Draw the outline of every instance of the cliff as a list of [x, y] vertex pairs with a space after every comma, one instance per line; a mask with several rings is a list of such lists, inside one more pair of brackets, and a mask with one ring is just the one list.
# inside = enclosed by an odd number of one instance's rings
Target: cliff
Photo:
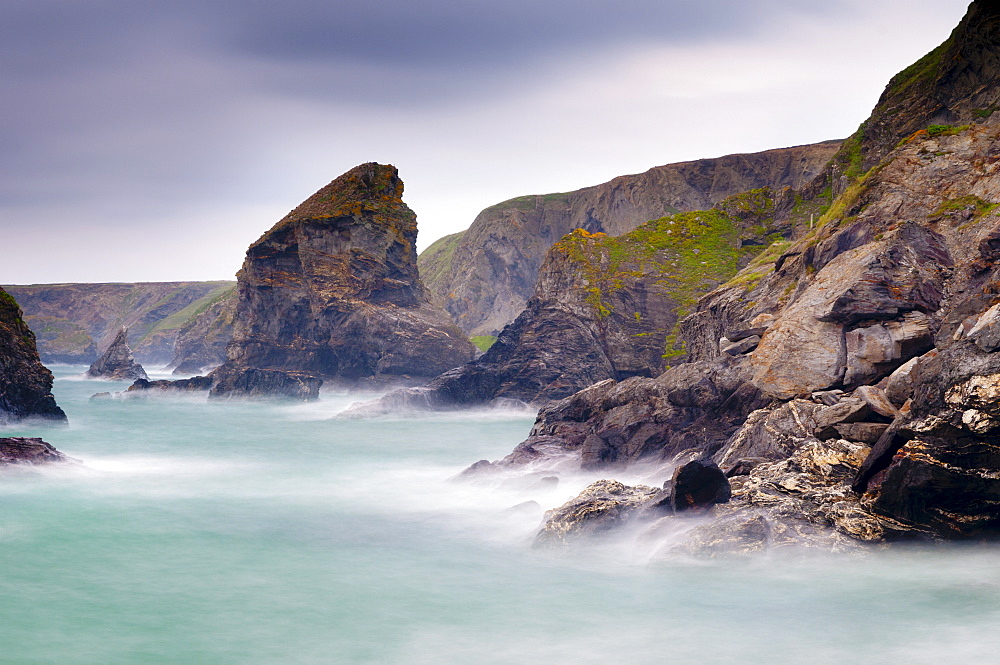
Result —
[[4, 287], [22, 304], [26, 322], [37, 336], [39, 353], [44, 361], [80, 364], [89, 364], [96, 360], [99, 348], [108, 346], [122, 326], [129, 328], [129, 343], [139, 361], [151, 364], [165, 364], [175, 357], [174, 346], [179, 330], [199, 311], [225, 291], [234, 288], [234, 282], [188, 282], [24, 285]]
[[234, 328], [225, 364], [212, 375], [218, 380], [212, 396], [248, 395], [275, 390], [283, 394], [298, 394], [303, 380], [312, 386], [299, 396], [312, 396], [316, 380], [410, 382], [433, 376], [472, 359], [473, 347], [444, 311], [433, 305], [418, 275], [415, 250], [416, 216], [402, 201], [403, 185], [394, 167], [371, 163], [358, 166], [319, 190], [251, 245], [238, 278], [238, 298]]
[[688, 358], [684, 344], [678, 337], [681, 319], [692, 311], [699, 297], [734, 276], [772, 241], [802, 235], [819, 208], [802, 201], [794, 191], [762, 188], [727, 198], [710, 210], [670, 215], [641, 225], [629, 233], [615, 237], [577, 230], [561, 239], [549, 250], [533, 296], [522, 313], [500, 333], [495, 343], [479, 358], [431, 381], [426, 387], [405, 389], [391, 393], [374, 404], [357, 405], [351, 415], [402, 409], [440, 409], [508, 399], [537, 404], [568, 396], [587, 386], [606, 379], [622, 380], [634, 376], [653, 377]]
[[433, 296], [469, 335], [495, 335], [517, 316], [533, 293], [539, 269], [550, 246], [578, 227], [590, 233], [625, 234], [647, 221], [679, 212], [708, 209], [728, 197], [753, 189], [768, 187], [776, 191], [789, 187], [800, 190], [822, 171], [841, 144], [835, 140], [824, 143], [666, 165], [635, 175], [622, 176], [603, 184], [567, 193], [526, 196], [500, 203], [481, 212], [468, 230], [440, 239], [420, 255], [419, 269]]
[[53, 375], [41, 363], [36, 349], [34, 336], [22, 318], [22, 313], [16, 301], [4, 290], [0, 288], [0, 425], [31, 417], [62, 421], [67, 420], [64, 412], [58, 407], [52, 394]]
[[[692, 459], [711, 459], [730, 480], [732, 501], [705, 514], [708, 519], [688, 533], [685, 551], [711, 554], [797, 544], [834, 548], [906, 538], [981, 538], [999, 535], [1000, 443], [1000, 264], [1000, 115], [972, 107], [995, 98], [999, 86], [993, 64], [1000, 58], [1000, 8], [977, 1], [944, 46], [894, 78], [859, 136], [807, 190], [840, 190], [821, 218], [800, 237], [777, 242], [731, 280], [702, 298], [678, 331], [691, 360], [654, 377], [604, 381], [542, 409], [529, 438], [500, 463], [476, 465], [479, 472], [551, 464], [567, 458], [584, 467], [607, 469], [649, 464], [669, 470]], [[622, 499], [599, 498], [621, 523], [622, 510], [654, 521], [663, 518], [663, 500], [644, 491], [618, 491]], [[561, 536], [586, 527], [581, 521], [568, 525], [556, 514], [547, 529]], [[962, 125], [935, 124], [946, 110]], [[855, 165], [855, 172], [836, 172], [844, 163]]]
[[226, 346], [232, 338], [237, 300], [236, 284], [218, 292], [209, 300], [201, 300], [193, 315], [178, 329], [174, 349], [174, 356], [170, 364], [174, 374], [194, 374], [217, 367], [225, 361]]

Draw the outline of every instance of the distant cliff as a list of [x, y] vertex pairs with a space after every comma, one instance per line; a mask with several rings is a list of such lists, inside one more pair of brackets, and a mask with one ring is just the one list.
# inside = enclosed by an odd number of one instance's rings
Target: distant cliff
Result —
[[420, 272], [435, 300], [451, 313], [457, 324], [470, 335], [494, 335], [519, 314], [532, 294], [540, 266], [550, 246], [578, 227], [591, 233], [624, 234], [647, 221], [678, 212], [708, 209], [729, 196], [766, 186], [776, 191], [788, 187], [799, 190], [820, 173], [841, 144], [837, 140], [824, 143], [659, 166], [641, 174], [622, 176], [604, 184], [567, 193], [526, 196], [500, 203], [482, 211], [468, 230], [440, 239], [421, 254], [419, 261]]
[[41, 364], [36, 348], [34, 336], [23, 320], [21, 311], [14, 298], [0, 288], [0, 424], [14, 422], [31, 416], [52, 420], [65, 421], [66, 417], [52, 395], [53, 374]]
[[47, 362], [89, 364], [97, 359], [98, 349], [108, 347], [122, 326], [129, 328], [129, 342], [137, 359], [146, 364], [166, 364], [174, 358], [174, 345], [179, 331], [199, 310], [234, 286], [235, 282], [185, 282], [21, 285], [4, 287], [21, 303], [25, 313], [25, 320], [37, 337], [40, 356]]
[[226, 363], [212, 375], [218, 380], [212, 396], [247, 395], [273, 392], [311, 397], [319, 380], [411, 382], [430, 377], [470, 360], [474, 347], [443, 310], [433, 305], [417, 273], [415, 245], [417, 216], [402, 202], [403, 185], [394, 167], [368, 163], [352, 169], [310, 197], [250, 246], [238, 279], [238, 300], [232, 341], [228, 346]]
[[236, 284], [215, 292], [212, 298], [199, 301], [198, 309], [178, 330], [174, 347], [174, 357], [170, 364], [174, 374], [197, 374], [208, 369], [214, 369], [225, 361], [227, 344], [232, 338], [237, 298]]

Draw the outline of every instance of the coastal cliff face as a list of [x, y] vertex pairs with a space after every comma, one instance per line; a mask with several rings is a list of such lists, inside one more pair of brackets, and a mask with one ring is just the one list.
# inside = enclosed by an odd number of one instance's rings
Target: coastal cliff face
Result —
[[108, 347], [122, 326], [129, 328], [129, 343], [139, 361], [149, 364], [165, 364], [175, 357], [175, 342], [182, 326], [223, 292], [233, 289], [235, 282], [190, 282], [22, 285], [5, 287], [23, 307], [25, 321], [35, 333], [41, 358], [46, 362], [88, 364], [97, 359], [99, 349]]
[[405, 409], [444, 409], [505, 399], [537, 404], [567, 397], [580, 389], [606, 379], [622, 380], [632, 376], [657, 377], [666, 367], [686, 361], [687, 355], [683, 341], [679, 339], [680, 319], [690, 313], [700, 296], [732, 277], [774, 240], [803, 234], [818, 208], [801, 200], [794, 191], [762, 188], [727, 198], [711, 210], [679, 213], [648, 222], [619, 237], [577, 229], [552, 246], [542, 267], [534, 296], [513, 323], [506, 326], [485, 355], [430, 382], [426, 387], [406, 389], [389, 394], [374, 404], [357, 406], [351, 413]]
[[318, 380], [410, 382], [438, 374], [472, 359], [474, 348], [443, 310], [433, 305], [416, 271], [416, 216], [402, 201], [403, 184], [394, 167], [370, 163], [356, 167], [317, 192], [251, 245], [238, 278], [238, 299], [233, 336], [227, 350], [227, 362], [212, 375], [218, 381], [212, 396], [246, 395], [272, 391], [269, 387], [290, 377], [289, 389], [277, 392], [296, 394], [302, 380], [315, 387]]
[[625, 234], [649, 220], [680, 212], [708, 209], [730, 196], [765, 186], [777, 191], [787, 187], [798, 190], [810, 182], [824, 167], [841, 145], [837, 140], [817, 144], [659, 166], [641, 174], [618, 177], [608, 183], [563, 194], [527, 196], [500, 203], [481, 212], [468, 230], [440, 239], [421, 254], [419, 261], [421, 274], [433, 296], [470, 336], [494, 336], [518, 315], [534, 292], [539, 269], [551, 245], [578, 227], [590, 233]]
[[32, 417], [36, 417], [64, 422], [67, 418], [62, 410], [56, 403], [51, 391], [53, 380], [52, 373], [42, 365], [38, 355], [33, 334], [23, 320], [21, 311], [14, 298], [0, 288], [0, 425]]
[[[652, 464], [671, 469], [692, 460], [711, 460], [730, 479], [732, 500], [708, 513], [709, 520], [688, 534], [687, 551], [713, 554], [788, 545], [833, 547], [906, 538], [975, 538], [999, 535], [1000, 415], [1000, 263], [1000, 115], [966, 110], [994, 98], [1000, 86], [993, 63], [1000, 61], [1000, 7], [977, 1], [946, 44], [893, 80], [871, 118], [806, 192], [840, 191], [818, 222], [797, 238], [779, 241], [725, 284], [701, 298], [678, 332], [690, 359], [656, 377], [602, 382], [543, 408], [528, 439], [503, 461], [476, 466], [482, 472], [569, 460], [590, 469]], [[660, 504], [654, 494], [638, 501], [623, 489], [618, 507], [653, 519]], [[556, 511], [551, 527], [559, 535], [586, 526], [570, 525]], [[918, 125], [941, 118], [944, 108], [966, 123]], [[882, 127], [886, 133], [868, 135], [868, 127]], [[920, 71], [913, 84], [900, 85]], [[853, 174], [839, 167], [854, 163]]]
[[174, 355], [170, 365], [174, 374], [195, 374], [218, 367], [225, 361], [226, 347], [232, 338], [237, 300], [237, 290], [235, 284], [230, 288], [222, 291], [211, 300], [202, 304], [199, 308], [178, 330], [174, 348]]

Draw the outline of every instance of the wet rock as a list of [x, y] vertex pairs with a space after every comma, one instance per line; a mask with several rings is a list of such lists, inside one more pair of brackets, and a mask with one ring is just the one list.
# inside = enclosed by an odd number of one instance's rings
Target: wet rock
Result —
[[719, 466], [710, 460], [694, 460], [677, 468], [670, 483], [670, 493], [669, 502], [675, 512], [702, 510], [712, 505], [729, 501], [731, 494], [729, 481]]
[[85, 374], [89, 378], [97, 378], [111, 380], [126, 380], [133, 381], [137, 379], [148, 380], [148, 376], [140, 364], [136, 362], [128, 343], [126, 328], [121, 328], [111, 343], [94, 363], [89, 368]]
[[560, 507], [546, 513], [546, 522], [536, 537], [535, 545], [549, 545], [564, 544], [578, 540], [583, 537], [600, 535], [616, 529], [632, 518], [639, 507], [659, 491], [655, 488], [641, 485], [627, 486], [615, 480], [599, 480], [587, 487], [583, 492]]
[[[318, 398], [323, 379], [309, 374], [287, 371], [251, 368], [238, 371], [228, 370], [220, 380], [214, 372], [209, 378], [215, 385], [209, 395], [209, 399], [247, 398], [251, 399], [286, 398], [302, 401], [312, 401]], [[225, 389], [217, 390], [221, 380], [225, 380]]]
[[14, 437], [0, 438], [0, 466], [16, 464], [36, 465], [56, 463], [64, 463], [74, 461], [40, 438]]
[[167, 391], [188, 392], [207, 391], [211, 389], [214, 383], [212, 377], [202, 376], [197, 376], [186, 379], [172, 380], [158, 380], [152, 381], [144, 379], [138, 379], [125, 391], [129, 393], [143, 391]]

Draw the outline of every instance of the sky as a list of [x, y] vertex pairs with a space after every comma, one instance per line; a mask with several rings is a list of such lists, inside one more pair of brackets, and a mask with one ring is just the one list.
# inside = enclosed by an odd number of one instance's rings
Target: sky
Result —
[[405, 184], [404, 200], [418, 214], [418, 248], [469, 226], [482, 208], [515, 196], [573, 190], [671, 162], [810, 143], [850, 135], [867, 116], [890, 77], [944, 40], [964, 14], [968, 0], [381, 0], [166, 0], [4, 0], [0, 5], [0, 241], [0, 284], [233, 279], [249, 244], [314, 191], [359, 163], [374, 161], [396, 165]]

